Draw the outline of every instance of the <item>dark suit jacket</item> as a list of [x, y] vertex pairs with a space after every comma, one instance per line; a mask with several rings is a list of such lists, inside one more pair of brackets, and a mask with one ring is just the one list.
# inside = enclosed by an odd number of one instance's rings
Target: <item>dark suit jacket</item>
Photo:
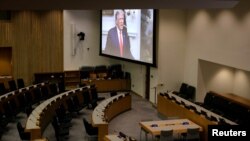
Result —
[[[118, 38], [117, 29], [118, 28], [115, 27], [111, 28], [108, 32], [108, 33], [106, 45], [104, 52], [106, 54], [107, 54], [115, 56], [121, 57], [120, 54], [119, 40]], [[128, 30], [124, 27], [122, 34], [123, 34], [123, 57], [131, 59], [135, 59], [134, 58], [131, 53], [130, 48], [130, 42], [129, 37], [127, 31]]]

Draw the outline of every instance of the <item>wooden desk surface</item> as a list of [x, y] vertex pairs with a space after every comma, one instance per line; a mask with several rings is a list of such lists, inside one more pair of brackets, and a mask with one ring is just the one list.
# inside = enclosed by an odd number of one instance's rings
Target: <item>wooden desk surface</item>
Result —
[[[154, 135], [160, 135], [161, 130], [168, 129], [173, 129], [174, 133], [182, 133], [187, 132], [187, 129], [190, 128], [199, 128], [201, 132], [202, 131], [202, 127], [198, 125], [187, 119], [176, 119], [172, 120], [168, 120], [152, 121], [147, 121], [141, 122], [139, 123], [141, 127], [145, 129], [147, 131]], [[156, 126], [151, 126], [154, 125]]]

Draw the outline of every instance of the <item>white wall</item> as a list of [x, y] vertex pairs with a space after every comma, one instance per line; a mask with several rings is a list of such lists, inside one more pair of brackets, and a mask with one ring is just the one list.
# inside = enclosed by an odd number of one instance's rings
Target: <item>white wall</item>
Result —
[[[204, 92], [205, 93], [209, 91], [215, 91], [215, 92], [224, 94], [229, 93], [233, 93], [246, 98], [250, 99], [250, 72], [242, 70], [241, 70], [227, 66], [206, 61], [202, 60], [199, 60], [199, 72], [198, 77], [203, 77], [201, 78], [197, 78], [200, 80], [197, 85], [199, 88], [203, 88], [204, 89], [200, 91], [196, 91], [199, 93]], [[199, 99], [204, 99], [204, 94], [203, 97], [199, 97]], [[204, 87], [201, 86], [203, 85]]]
[[[159, 27], [157, 36], [158, 38], [157, 46], [158, 48], [158, 69], [151, 69], [151, 72], [156, 75], [158, 75], [151, 79], [151, 81], [155, 81], [153, 80], [152, 79], [159, 79], [155, 82], [159, 84], [164, 84], [164, 85], [159, 91], [175, 90], [179, 90], [180, 84], [183, 80], [184, 61], [185, 55], [186, 33], [185, 27], [186, 27], [185, 23], [186, 15], [184, 10], [160, 10], [159, 13]], [[152, 87], [156, 86], [158, 84], [152, 84]], [[154, 100], [153, 95], [151, 99], [153, 102]], [[151, 90], [151, 94], [152, 96], [152, 91]]]
[[[250, 60], [250, 35], [250, 22], [249, 9], [242, 9], [240, 10], [232, 9], [230, 10], [189, 10], [187, 13], [187, 37], [186, 56], [185, 60], [184, 81], [192, 85], [197, 86], [198, 76], [198, 59], [201, 59], [209, 61], [244, 70], [249, 71], [250, 67], [248, 60]], [[202, 101], [205, 93], [197, 93], [197, 101]]]
[[[97, 65], [106, 64], [108, 65], [112, 63], [112, 60], [106, 57], [103, 57], [99, 56], [100, 36], [100, 27], [99, 25], [100, 21], [99, 16], [100, 14], [98, 10], [64, 10], [63, 14], [64, 24], [64, 70], [76, 70], [80, 67], [84, 65], [85, 66], [93, 66]], [[77, 40], [79, 39], [77, 35], [81, 31], [85, 33], [85, 39], [86, 40], [82, 41]], [[72, 40], [75, 40], [76, 53], [73, 57], [72, 52]], [[72, 38], [72, 25], [76, 26], [75, 27], [75, 32]]]

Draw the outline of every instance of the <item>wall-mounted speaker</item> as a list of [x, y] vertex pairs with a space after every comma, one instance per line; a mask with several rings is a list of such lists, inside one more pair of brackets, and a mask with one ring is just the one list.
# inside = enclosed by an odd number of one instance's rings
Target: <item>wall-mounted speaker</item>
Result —
[[84, 40], [85, 38], [85, 33], [83, 32], [78, 33], [77, 35], [79, 38], [79, 40]]

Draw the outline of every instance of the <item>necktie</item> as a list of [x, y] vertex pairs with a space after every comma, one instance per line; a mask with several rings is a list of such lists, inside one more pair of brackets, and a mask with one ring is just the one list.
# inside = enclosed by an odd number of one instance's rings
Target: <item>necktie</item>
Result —
[[120, 42], [120, 55], [123, 56], [123, 42], [122, 31], [120, 31], [120, 36], [119, 34]]

